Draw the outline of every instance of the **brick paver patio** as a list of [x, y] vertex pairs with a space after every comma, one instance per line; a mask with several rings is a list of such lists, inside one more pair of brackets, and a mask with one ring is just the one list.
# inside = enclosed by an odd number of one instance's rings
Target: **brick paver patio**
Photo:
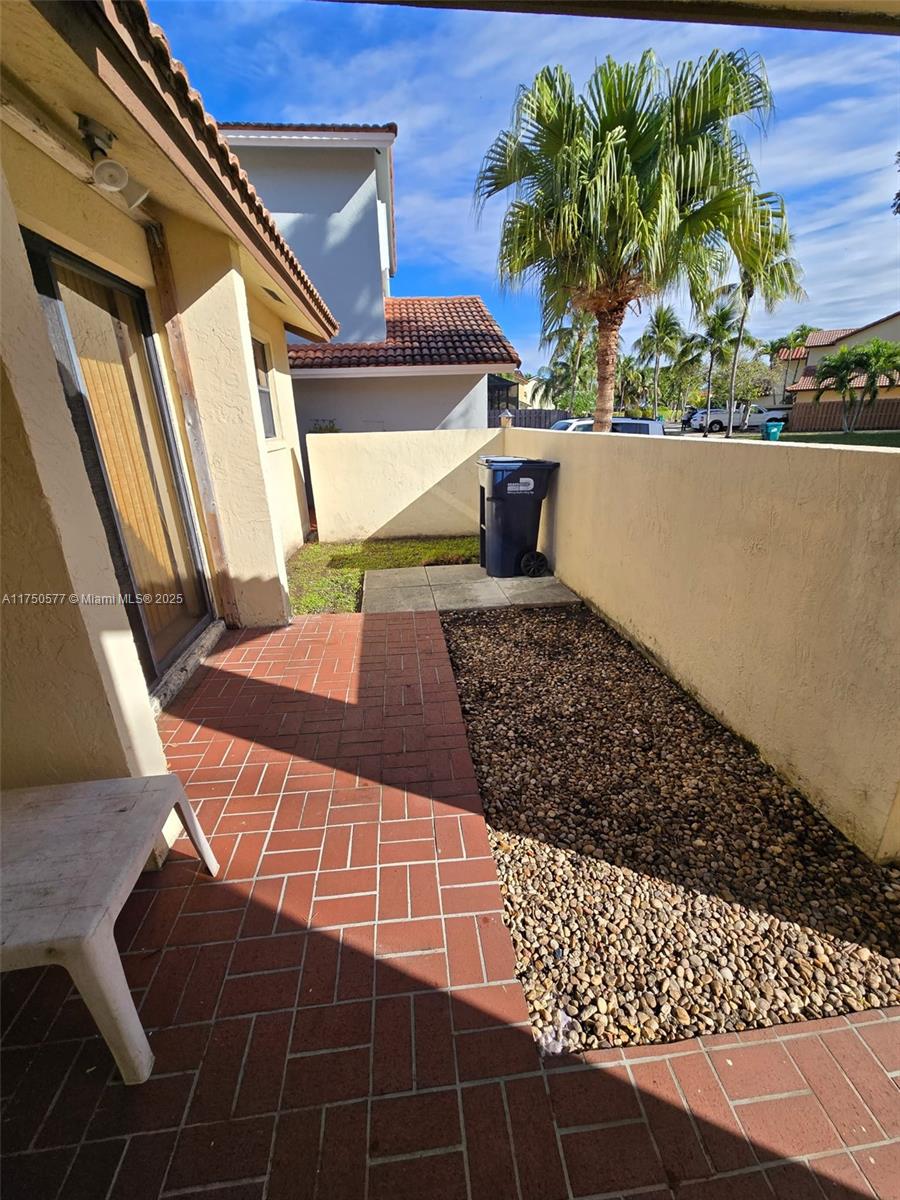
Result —
[[180, 842], [162, 872], [145, 874], [117, 925], [126, 968], [158, 1058], [152, 1080], [134, 1089], [116, 1083], [110, 1058], [61, 969], [4, 976], [4, 1200], [140, 1200], [173, 1195], [209, 1200], [465, 1200], [528, 1200], [625, 1195], [684, 1200], [900, 1197], [900, 1013], [872, 1013], [745, 1034], [541, 1064], [528, 1026], [454, 685], [437, 614], [309, 616], [280, 631], [230, 633], [162, 721], [172, 768], [182, 774], [223, 867], [221, 880], [208, 881]]

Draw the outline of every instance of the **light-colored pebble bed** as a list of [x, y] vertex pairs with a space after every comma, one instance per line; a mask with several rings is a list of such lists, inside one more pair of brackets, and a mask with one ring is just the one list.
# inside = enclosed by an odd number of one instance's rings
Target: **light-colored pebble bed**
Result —
[[597, 616], [582, 607], [444, 614], [442, 619], [458, 685], [517, 959], [536, 1034], [547, 1045], [580, 1049], [658, 1042], [841, 1014], [900, 1002], [900, 870], [874, 866], [747, 746], [703, 710], [692, 698]]

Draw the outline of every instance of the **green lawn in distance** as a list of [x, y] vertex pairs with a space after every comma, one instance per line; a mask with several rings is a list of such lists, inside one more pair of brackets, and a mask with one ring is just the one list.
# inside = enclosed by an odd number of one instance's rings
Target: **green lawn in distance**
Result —
[[[851, 434], [844, 434], [839, 431], [806, 433], [794, 433], [782, 432], [779, 441], [786, 442], [829, 444], [840, 446], [860, 446], [900, 448], [900, 430], [889, 430], [887, 431], [858, 431]], [[760, 440], [758, 431], [735, 435], [742, 438], [752, 438]]]

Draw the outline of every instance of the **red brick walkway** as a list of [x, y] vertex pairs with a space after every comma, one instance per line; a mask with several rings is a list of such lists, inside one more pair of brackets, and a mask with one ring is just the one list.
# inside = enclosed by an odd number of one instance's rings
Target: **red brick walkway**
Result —
[[452, 675], [436, 614], [306, 618], [284, 631], [230, 634], [162, 722], [173, 769], [181, 773], [224, 867], [220, 881], [206, 880], [181, 842], [162, 872], [143, 876], [117, 927], [126, 967], [158, 1058], [152, 1080], [138, 1088], [122, 1087], [77, 995], [57, 968], [4, 976], [4, 1200], [151, 1200], [168, 1195], [210, 1200], [464, 1200], [526, 1200], [625, 1195], [684, 1200], [900, 1197], [900, 1014], [871, 1014], [762, 1032], [541, 1065], [532, 1040], [512, 956]]

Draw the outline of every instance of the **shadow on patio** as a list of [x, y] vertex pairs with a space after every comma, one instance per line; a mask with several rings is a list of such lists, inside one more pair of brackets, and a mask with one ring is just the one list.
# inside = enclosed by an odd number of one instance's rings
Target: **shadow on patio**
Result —
[[538, 1059], [514, 965], [446, 653], [435, 614], [421, 616], [310, 618], [269, 634], [229, 634], [214, 659], [163, 720], [173, 768], [183, 771], [223, 868], [220, 880], [210, 881], [180, 841], [161, 872], [143, 875], [116, 927], [126, 969], [158, 1059], [150, 1082], [130, 1089], [114, 1081], [111, 1060], [66, 976], [55, 968], [4, 977], [5, 1196], [65, 1200], [195, 1194], [205, 1200], [325, 1200], [433, 1195], [445, 1200], [551, 1200], [555, 1197], [639, 1195], [684, 1200], [874, 1196], [891, 1179], [889, 1136], [898, 1132], [895, 1086], [875, 1056], [887, 1056], [893, 1029], [880, 1014], [661, 1046], [555, 1061]]

